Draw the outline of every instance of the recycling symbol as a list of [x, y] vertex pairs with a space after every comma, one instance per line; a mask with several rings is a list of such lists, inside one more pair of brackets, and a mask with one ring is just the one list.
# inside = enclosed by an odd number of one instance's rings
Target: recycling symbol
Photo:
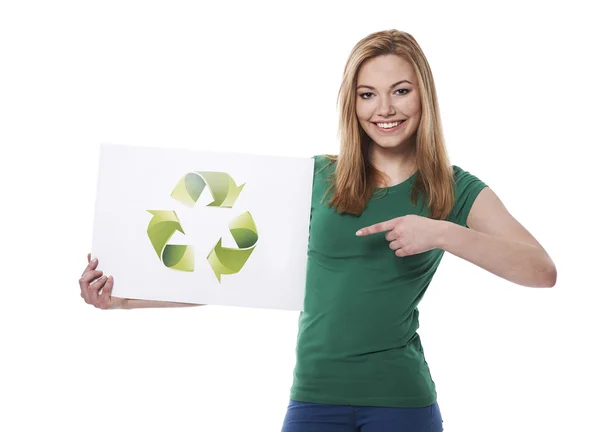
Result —
[[[195, 255], [193, 246], [187, 245], [167, 244], [176, 231], [186, 235], [175, 210], [146, 210], [153, 215], [148, 225], [147, 233], [151, 243], [159, 258], [166, 267], [175, 270], [189, 272], [194, 272]], [[214, 200], [206, 206], [225, 208], [232, 208], [246, 183], [237, 186], [229, 174], [222, 172], [197, 171], [188, 173], [181, 178], [171, 193], [171, 197], [192, 209], [207, 186]], [[258, 240], [258, 235], [255, 223], [250, 213], [246, 211], [230, 220], [228, 226], [234, 240], [238, 247], [234, 248], [222, 247], [222, 236], [209, 253], [207, 259], [219, 283], [223, 274], [234, 274], [240, 271], [247, 261], [255, 247]]]

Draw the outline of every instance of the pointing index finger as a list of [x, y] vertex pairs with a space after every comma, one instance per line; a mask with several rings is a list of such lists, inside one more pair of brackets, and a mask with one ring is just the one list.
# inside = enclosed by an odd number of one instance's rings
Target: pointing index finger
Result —
[[395, 227], [392, 220], [383, 222], [379, 223], [361, 229], [356, 232], [356, 236], [364, 236], [382, 232], [391, 230]]

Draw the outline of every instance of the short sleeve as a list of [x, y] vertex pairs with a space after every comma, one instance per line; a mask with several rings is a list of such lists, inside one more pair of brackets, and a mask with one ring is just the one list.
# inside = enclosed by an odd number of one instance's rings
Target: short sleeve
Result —
[[317, 172], [323, 169], [330, 161], [330, 160], [326, 155], [322, 154], [318, 155], [316, 155], [312, 156], [315, 162], [315, 172]]
[[[321, 173], [329, 160], [328, 156], [321, 154], [317, 155], [313, 155], [312, 158], [314, 162], [313, 168], [312, 191], [313, 201], [319, 191], [319, 187], [322, 174]], [[311, 213], [310, 219], [312, 222], [312, 208]], [[314, 200], [313, 203], [314, 206]]]
[[462, 226], [467, 227], [466, 222], [473, 203], [480, 192], [488, 185], [474, 175], [468, 172], [453, 164], [455, 187], [455, 204], [447, 220]]
[[315, 179], [317, 174], [320, 170], [322, 166], [324, 156], [322, 155], [315, 155], [311, 157], [314, 161], [313, 170], [313, 189], [314, 187]]
[[329, 177], [335, 169], [335, 163], [332, 163], [332, 159], [328, 155], [322, 154], [313, 156], [314, 162], [313, 182], [318, 177], [321, 179], [329, 178]]

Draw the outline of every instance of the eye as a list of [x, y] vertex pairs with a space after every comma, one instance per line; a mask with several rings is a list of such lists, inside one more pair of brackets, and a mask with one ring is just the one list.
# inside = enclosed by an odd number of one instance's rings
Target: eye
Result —
[[[368, 92], [364, 93], [361, 93], [359, 96], [363, 99], [370, 99], [372, 94], [374, 93]], [[404, 88], [400, 88], [402, 89], [397, 89], [395, 92], [403, 91], [405, 93], [400, 93], [400, 95], [405, 95], [409, 93], [410, 91], [411, 90]]]

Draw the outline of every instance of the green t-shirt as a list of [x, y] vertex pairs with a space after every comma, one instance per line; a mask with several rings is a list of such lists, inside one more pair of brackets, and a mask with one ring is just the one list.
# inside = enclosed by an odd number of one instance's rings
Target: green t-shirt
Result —
[[[419, 324], [418, 306], [445, 252], [438, 248], [419, 254], [398, 258], [390, 248], [384, 232], [360, 238], [354, 234], [360, 228], [408, 214], [415, 214], [428, 217], [428, 207], [422, 195], [415, 207], [410, 201], [410, 192], [416, 173], [404, 182], [376, 192], [360, 216], [340, 214], [326, 204], [331, 195], [321, 202], [329, 185], [325, 179], [335, 168], [335, 162], [326, 167], [329, 160], [324, 156], [315, 156], [304, 312], [300, 313], [295, 366], [290, 398], [298, 401], [350, 405], [402, 407], [423, 407], [435, 403], [437, 394], [417, 331]], [[486, 184], [468, 172], [453, 165], [455, 177], [455, 206], [446, 220], [464, 226], [473, 201]]]

